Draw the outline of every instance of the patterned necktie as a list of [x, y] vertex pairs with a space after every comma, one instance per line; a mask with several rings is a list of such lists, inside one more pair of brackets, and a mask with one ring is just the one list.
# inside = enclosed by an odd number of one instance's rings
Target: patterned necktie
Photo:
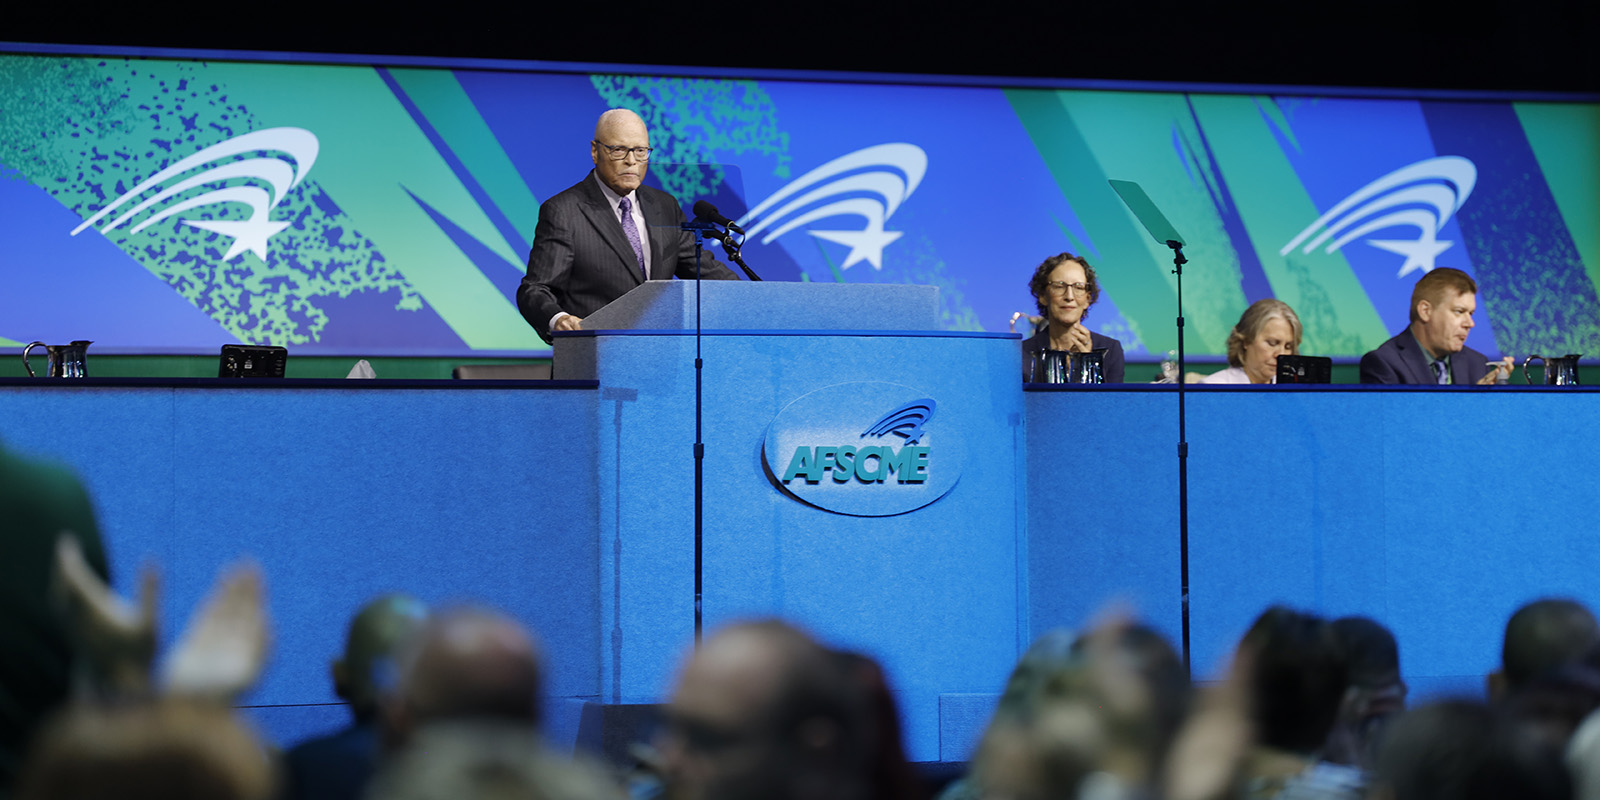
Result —
[[1443, 385], [1449, 383], [1446, 371], [1445, 361], [1441, 360], [1434, 360], [1431, 364], [1437, 383]]
[[641, 237], [631, 213], [631, 198], [623, 197], [619, 203], [619, 207], [623, 232], [633, 250], [639, 269], [645, 280], [649, 279], [646, 269]]

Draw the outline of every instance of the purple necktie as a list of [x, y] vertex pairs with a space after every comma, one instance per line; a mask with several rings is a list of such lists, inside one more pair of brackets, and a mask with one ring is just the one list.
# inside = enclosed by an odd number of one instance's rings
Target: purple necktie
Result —
[[639, 232], [631, 215], [631, 198], [624, 197], [620, 199], [619, 206], [623, 231], [634, 252], [638, 266], [645, 280], [649, 280], [645, 265], [642, 242]]

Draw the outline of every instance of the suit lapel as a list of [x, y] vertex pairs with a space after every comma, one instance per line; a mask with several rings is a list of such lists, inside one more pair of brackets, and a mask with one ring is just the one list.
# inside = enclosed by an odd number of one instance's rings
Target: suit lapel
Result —
[[1429, 365], [1429, 361], [1423, 350], [1408, 328], [1404, 335], [1397, 343], [1402, 355], [1402, 359], [1412, 373], [1411, 379], [1414, 384], [1437, 384], [1437, 378]]
[[651, 254], [651, 278], [658, 280], [671, 278], [672, 270], [668, 262], [666, 245], [672, 238], [672, 231], [664, 227], [672, 223], [674, 217], [662, 208], [661, 196], [654, 193], [647, 194], [644, 187], [635, 191], [635, 197], [639, 199], [648, 231], [647, 237]]
[[619, 262], [618, 267], [626, 272], [636, 285], [643, 282], [632, 247], [628, 242], [615, 212], [597, 185], [592, 174], [585, 182], [586, 190], [586, 201], [582, 207], [583, 212], [602, 239], [615, 253]]
[[[1469, 369], [1469, 360], [1465, 355], [1468, 349], [1464, 348], [1451, 356], [1451, 365], [1452, 381], [1454, 385], [1474, 385], [1477, 379], [1483, 377], [1480, 375], [1472, 375]], [[1471, 360], [1475, 363], [1475, 359]]]

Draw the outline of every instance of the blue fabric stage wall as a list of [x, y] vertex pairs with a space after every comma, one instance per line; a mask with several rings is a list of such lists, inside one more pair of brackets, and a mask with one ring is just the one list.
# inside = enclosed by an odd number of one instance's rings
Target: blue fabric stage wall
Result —
[[[548, 646], [556, 741], [571, 741], [561, 699], [660, 699], [689, 640], [688, 495], [683, 493], [690, 379], [680, 371], [662, 381], [602, 381], [600, 389], [412, 389], [385, 382], [317, 389], [0, 382], [0, 435], [12, 449], [74, 464], [95, 496], [120, 588], [127, 592], [141, 559], [163, 566], [169, 637], [227, 561], [254, 556], [265, 570], [275, 626], [275, 651], [262, 685], [245, 700], [274, 739], [284, 743], [343, 722], [326, 674], [352, 610], [374, 594], [403, 588], [434, 602], [473, 598], [508, 610], [538, 630]], [[768, 412], [748, 398], [784, 406], [803, 383], [883, 374], [886, 350], [860, 340], [750, 335], [708, 337], [707, 363], [744, 366], [721, 377], [746, 387], [708, 404], [707, 624], [740, 616], [778, 612], [884, 660], [899, 690], [913, 758], [959, 758], [982, 718], [956, 719], [960, 698], [998, 692], [1017, 650], [1046, 627], [1084, 625], [1107, 601], [1123, 597], [1176, 641], [1180, 625], [1175, 396], [1170, 388], [1024, 391], [1012, 381], [1014, 342], [959, 336], [894, 347], [944, 352], [930, 363], [966, 365], [911, 379], [971, 428], [967, 469], [949, 496], [918, 512], [885, 518], [839, 517], [783, 496], [763, 475], [759, 454]], [[1420, 695], [1477, 690], [1497, 659], [1500, 626], [1520, 603], [1558, 593], [1600, 606], [1600, 553], [1583, 510], [1600, 474], [1594, 390], [1197, 388], [1189, 392], [1191, 624], [1196, 677], [1215, 677], [1237, 636], [1270, 602], [1332, 614], [1370, 613], [1397, 630], [1406, 677]], [[652, 336], [630, 354], [640, 363], [688, 355], [683, 336]], [[658, 528], [619, 525], [619, 518], [656, 514]], [[826, 358], [855, 366], [830, 378], [819, 365]], [[650, 480], [671, 485], [654, 492], [628, 492]], [[778, 350], [798, 371], [773, 368]]]
[[[1523, 602], [1563, 594], [1600, 607], [1600, 555], [1583, 499], [1595, 495], [1600, 456], [1593, 436], [1596, 394], [1590, 390], [1356, 388], [1340, 389], [1202, 387], [1190, 390], [1188, 406], [1192, 655], [1197, 679], [1218, 677], [1234, 642], [1267, 604], [1280, 603], [1329, 615], [1366, 614], [1392, 625], [1399, 638], [1405, 677], [1420, 695], [1482, 691], [1483, 675], [1497, 667], [1503, 623]], [[1127, 597], [1176, 641], [1180, 627], [1175, 394], [1171, 391], [1031, 391], [1027, 394], [1032, 632], [1054, 625], [1078, 625], [1106, 598]]]
[[[163, 577], [162, 611], [167, 645], [225, 565], [245, 557], [259, 562], [265, 576], [273, 625], [273, 652], [261, 685], [244, 699], [270, 737], [285, 744], [348, 721], [333, 692], [328, 666], [342, 651], [345, 628], [357, 607], [382, 592], [408, 591], [431, 603], [478, 601], [507, 611], [536, 629], [552, 656], [546, 689], [553, 698], [599, 695], [596, 501], [591, 456], [593, 390], [416, 390], [367, 388], [352, 380], [353, 389], [10, 388], [0, 392], [0, 436], [18, 452], [64, 460], [78, 469], [94, 498], [118, 590], [131, 593], [141, 562], [158, 563]], [[543, 468], [576, 452], [584, 466], [551, 479]]]
[[1080, 628], [1110, 601], [1127, 602], [1131, 609], [1166, 634], [1175, 647], [1180, 644], [1181, 620], [1176, 451], [1177, 429], [1175, 394], [1164, 391], [1111, 390], [1107, 391], [1034, 391], [1026, 393], [1028, 609], [1032, 637], [1054, 627]]

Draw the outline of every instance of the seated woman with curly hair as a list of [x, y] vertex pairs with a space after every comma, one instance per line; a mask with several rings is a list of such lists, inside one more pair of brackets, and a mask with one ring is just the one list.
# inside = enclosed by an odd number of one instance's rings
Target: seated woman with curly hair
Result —
[[1089, 331], [1082, 323], [1088, 310], [1099, 298], [1100, 291], [1095, 272], [1085, 259], [1070, 253], [1061, 253], [1045, 260], [1036, 270], [1030, 282], [1030, 290], [1047, 322], [1045, 329], [1022, 342], [1025, 373], [1029, 353], [1038, 350], [1055, 350], [1084, 353], [1104, 349], [1102, 367], [1103, 383], [1123, 383], [1125, 360], [1121, 343], [1116, 339]]

